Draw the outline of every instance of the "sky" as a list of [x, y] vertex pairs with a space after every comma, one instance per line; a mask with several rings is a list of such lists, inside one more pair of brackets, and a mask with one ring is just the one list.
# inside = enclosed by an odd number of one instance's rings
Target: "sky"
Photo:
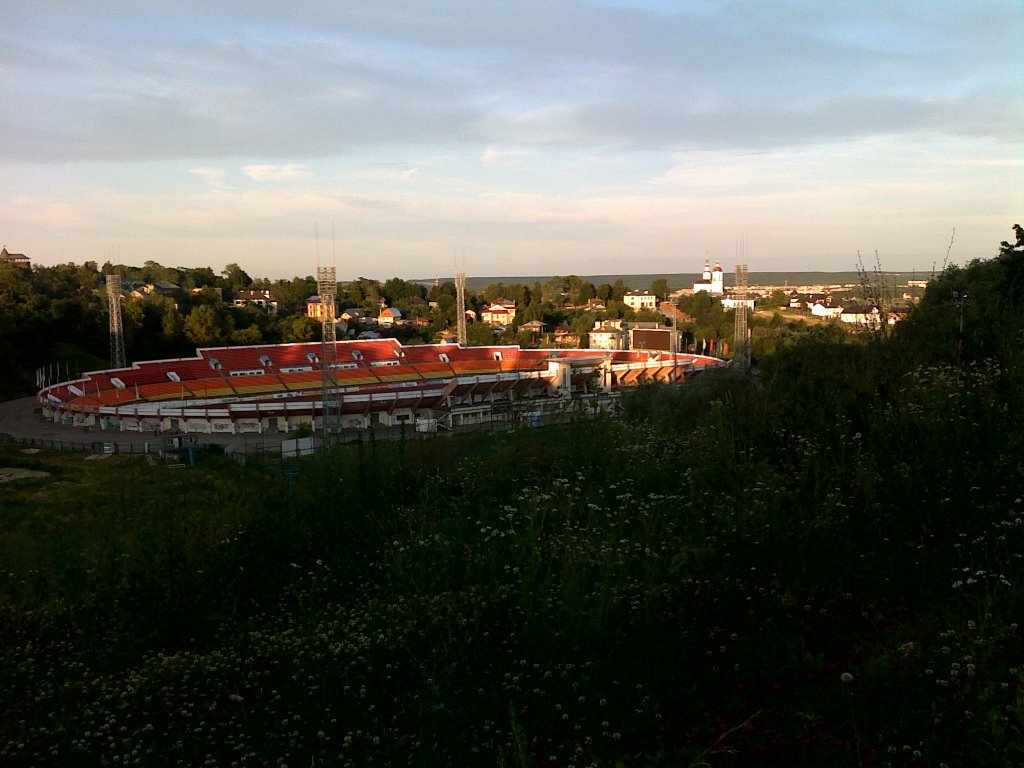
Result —
[[633, 274], [699, 272], [706, 256], [756, 271], [852, 271], [860, 261], [889, 270], [920, 270], [992, 256], [1024, 216], [1024, 4], [1017, 0], [887, 2], [651, 0], [357, 0], [223, 1], [5, 0], [0, 13], [0, 242], [40, 264], [93, 261], [192, 267], [237, 263], [253, 277], [286, 278], [336, 264], [338, 279], [470, 275]]

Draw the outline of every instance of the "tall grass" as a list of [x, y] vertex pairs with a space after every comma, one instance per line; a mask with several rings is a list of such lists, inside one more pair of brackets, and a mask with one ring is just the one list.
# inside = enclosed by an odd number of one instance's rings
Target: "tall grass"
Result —
[[1023, 760], [1024, 658], [1021, 629], [1022, 527], [1020, 369], [1004, 360], [930, 366], [894, 365], [887, 345], [847, 346], [818, 338], [781, 352], [754, 377], [726, 372], [678, 389], [643, 387], [624, 401], [625, 420], [583, 419], [555, 428], [436, 440], [365, 441], [288, 465], [288, 475], [212, 463], [180, 475], [127, 460], [92, 472], [41, 453], [37, 461], [62, 473], [13, 486], [3, 528], [2, 762], [12, 765], [752, 765], [1008, 765]]

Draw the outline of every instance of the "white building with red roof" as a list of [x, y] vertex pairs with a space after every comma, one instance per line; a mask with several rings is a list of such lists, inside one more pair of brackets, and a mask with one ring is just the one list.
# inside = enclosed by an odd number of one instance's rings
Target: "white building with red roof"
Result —
[[500, 324], [507, 325], [513, 321], [516, 315], [516, 304], [512, 301], [499, 299], [493, 303], [481, 312], [481, 320], [486, 323], [494, 325]]

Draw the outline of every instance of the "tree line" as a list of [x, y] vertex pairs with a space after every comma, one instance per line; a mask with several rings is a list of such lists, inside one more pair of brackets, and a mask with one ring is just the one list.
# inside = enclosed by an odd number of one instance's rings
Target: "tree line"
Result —
[[[26, 269], [0, 262], [0, 351], [10, 363], [5, 374], [0, 374], [0, 398], [32, 393], [37, 367], [59, 364], [66, 370], [92, 370], [109, 365], [109, 320], [105, 281], [108, 274], [119, 274], [127, 288], [120, 305], [127, 361], [187, 356], [198, 347], [320, 341], [321, 322], [306, 316], [306, 301], [317, 292], [317, 280], [311, 275], [274, 280], [250, 276], [238, 263], [229, 263], [219, 273], [208, 267], [168, 267], [151, 260], [137, 266], [87, 261]], [[466, 306], [477, 318], [493, 301], [512, 300], [518, 308], [514, 320], [498, 333], [485, 323], [471, 323], [468, 328], [469, 344], [514, 343], [529, 345], [539, 343], [536, 334], [519, 331], [526, 322], [541, 321], [549, 333], [558, 327], [581, 339], [601, 320], [666, 322], [662, 313], [650, 310], [634, 311], [623, 300], [631, 288], [622, 279], [596, 284], [573, 274], [532, 283], [494, 282], [476, 291], [467, 291]], [[358, 308], [375, 317], [384, 305], [399, 309], [407, 323], [382, 331], [407, 343], [431, 343], [457, 327], [457, 293], [453, 281], [416, 282], [395, 277], [382, 281], [361, 277], [338, 285], [339, 308]], [[673, 302], [690, 318], [678, 325], [690, 343], [731, 338], [734, 315], [715, 297], [699, 292]], [[255, 305], [233, 306], [232, 298], [242, 290], [269, 291], [278, 308], [274, 315]], [[769, 332], [755, 327], [756, 345], [775, 344], [785, 335], [777, 316]], [[669, 298], [673, 289], [664, 278], [658, 278], [647, 288], [661, 300]], [[164, 290], [132, 295], [131, 286], [163, 284]]]

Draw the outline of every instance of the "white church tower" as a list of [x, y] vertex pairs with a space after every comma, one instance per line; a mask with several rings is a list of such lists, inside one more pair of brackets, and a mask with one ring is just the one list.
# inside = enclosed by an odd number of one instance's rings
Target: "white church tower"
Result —
[[720, 296], [724, 294], [724, 273], [717, 258], [713, 270], [710, 265], [710, 258], [706, 256], [704, 268], [702, 274], [702, 282], [693, 284], [693, 292], [705, 291], [712, 295]]
[[711, 275], [711, 286], [710, 293], [713, 295], [722, 295], [724, 292], [724, 273], [721, 267], [718, 259], [716, 259], [716, 263]]

